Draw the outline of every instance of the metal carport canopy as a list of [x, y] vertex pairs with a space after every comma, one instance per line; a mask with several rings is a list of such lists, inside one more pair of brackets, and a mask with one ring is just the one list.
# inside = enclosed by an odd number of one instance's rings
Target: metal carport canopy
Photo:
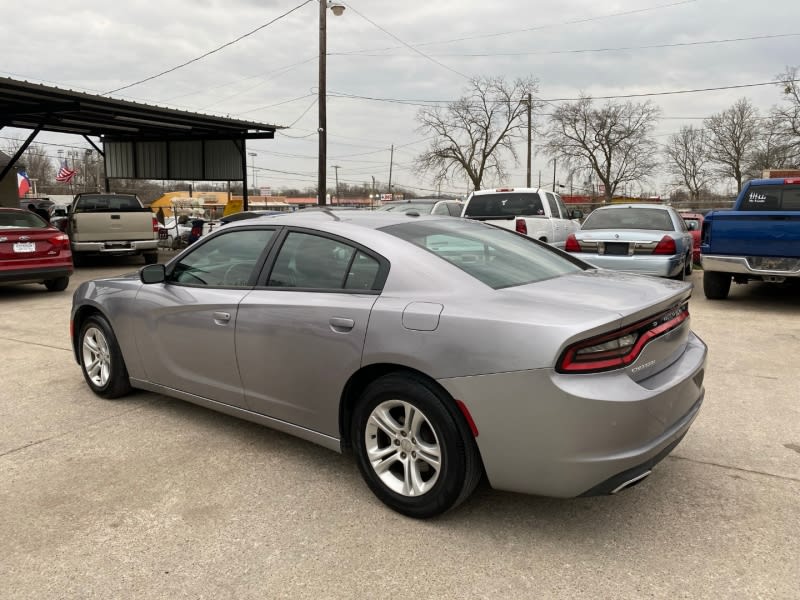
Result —
[[[44, 131], [82, 135], [104, 157], [107, 177], [176, 180], [242, 180], [246, 204], [247, 196], [246, 139], [273, 139], [278, 126], [127, 101], [7, 78], [0, 78], [0, 127], [15, 127], [33, 130], [31, 134], [0, 175], [0, 180], [12, 168], [39, 132]], [[100, 137], [105, 149], [99, 148], [88, 136]]]

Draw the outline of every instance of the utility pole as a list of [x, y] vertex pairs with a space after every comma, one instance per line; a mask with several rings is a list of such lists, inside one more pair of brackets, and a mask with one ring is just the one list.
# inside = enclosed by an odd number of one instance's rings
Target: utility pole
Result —
[[393, 148], [394, 150], [393, 144], [391, 145], [390, 164], [389, 178], [388, 187], [388, 191], [390, 195], [390, 199], [393, 200], [392, 189], [392, 182], [393, 160]]
[[557, 160], [555, 157], [553, 160], [553, 188], [552, 188], [555, 193], [556, 190], [556, 170]]
[[541, 188], [542, 179], [542, 175], [541, 170], [539, 170], [538, 175], [538, 187]]
[[335, 169], [336, 188], [335, 186], [336, 192], [336, 200], [337, 204], [340, 204], [339, 182], [338, 177], [338, 172], [339, 168], [342, 168], [338, 165], [334, 165], [331, 167]]
[[373, 202], [375, 198], [376, 194], [376, 184], [375, 177], [371, 175], [372, 181], [372, 192], [370, 195], [370, 210], [373, 210]]
[[527, 176], [526, 185], [529, 189], [531, 186], [531, 177], [532, 155], [532, 95], [529, 91], [527, 102], [528, 129], [527, 144]]

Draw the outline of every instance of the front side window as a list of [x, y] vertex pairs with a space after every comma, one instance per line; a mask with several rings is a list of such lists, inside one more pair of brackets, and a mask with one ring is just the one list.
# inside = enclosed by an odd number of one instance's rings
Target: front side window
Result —
[[257, 230], [234, 230], [210, 239], [185, 256], [176, 264], [168, 278], [169, 282], [191, 285], [215, 287], [251, 287], [254, 283], [257, 275], [256, 268], [262, 255], [275, 233], [271, 228]]
[[583, 264], [531, 239], [506, 230], [461, 219], [430, 222], [412, 222], [381, 228], [386, 232], [424, 249], [458, 268], [492, 288], [497, 289], [528, 284], [583, 270]]
[[451, 202], [447, 204], [450, 215], [456, 217], [460, 217], [462, 212], [462, 204], [455, 202]]
[[562, 198], [558, 195], [555, 196], [561, 214], [561, 218], [566, 219], [570, 219], [570, 213], [563, 202]]
[[292, 231], [287, 236], [277, 256], [268, 281], [268, 287], [297, 288], [319, 290], [374, 290], [380, 269], [379, 262], [374, 258], [346, 243], [338, 240], [304, 232]]
[[591, 213], [581, 227], [582, 230], [623, 229], [653, 230], [660, 231], [674, 231], [675, 227], [668, 211], [657, 208], [625, 207], [618, 208], [600, 209]]

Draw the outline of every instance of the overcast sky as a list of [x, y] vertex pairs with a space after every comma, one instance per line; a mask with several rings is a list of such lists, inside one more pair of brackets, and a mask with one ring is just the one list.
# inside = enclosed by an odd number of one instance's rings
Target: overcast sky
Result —
[[[638, 0], [603, 2], [584, 0], [506, 0], [497, 3], [474, 0], [407, 0], [401, 3], [353, 0], [340, 18], [328, 13], [328, 92], [389, 99], [450, 100], [464, 93], [467, 76], [501, 75], [511, 79], [531, 75], [539, 79], [541, 99], [644, 93], [769, 82], [788, 65], [800, 65], [800, 3], [795, 0]], [[302, 0], [189, 0], [108, 2], [99, 0], [30, 0], [7, 12], [0, 27], [2, 75], [94, 93], [106, 93], [185, 62], [242, 35], [297, 6]], [[318, 1], [314, 0], [270, 26], [192, 65], [117, 93], [115, 97], [291, 127], [271, 140], [252, 141], [259, 186], [313, 188], [316, 180]], [[328, 102], [328, 178], [332, 187], [336, 163], [342, 182], [388, 181], [391, 144], [396, 146], [393, 183], [432, 189], [431, 179], [412, 171], [413, 158], [426, 146], [415, 119], [419, 107], [382, 101], [329, 97]], [[781, 100], [777, 86], [653, 97], [664, 113], [656, 133], [660, 142], [686, 124], [723, 110], [745, 95], [764, 113]], [[552, 185], [552, 164], [546, 155], [534, 153], [534, 186], [541, 169], [544, 183]], [[89, 147], [81, 137], [43, 133], [39, 142]], [[510, 168], [509, 185], [525, 183], [525, 164]], [[699, 42], [781, 35], [767, 39], [707, 44]], [[666, 177], [656, 174], [652, 187], [663, 193]], [[463, 193], [467, 183], [455, 182], [446, 189]], [[22, 137], [28, 132], [6, 129], [0, 135]], [[395, 38], [419, 49], [427, 58], [400, 44]], [[690, 42], [691, 46], [643, 48]], [[45, 146], [55, 158], [58, 146]]]

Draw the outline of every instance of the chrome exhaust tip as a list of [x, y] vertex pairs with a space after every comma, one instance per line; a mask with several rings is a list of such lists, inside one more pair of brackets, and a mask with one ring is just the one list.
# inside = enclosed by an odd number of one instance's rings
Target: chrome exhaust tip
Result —
[[613, 495], [642, 481], [649, 476], [652, 472], [652, 470], [647, 470], [624, 482], [615, 488], [609, 493]]

